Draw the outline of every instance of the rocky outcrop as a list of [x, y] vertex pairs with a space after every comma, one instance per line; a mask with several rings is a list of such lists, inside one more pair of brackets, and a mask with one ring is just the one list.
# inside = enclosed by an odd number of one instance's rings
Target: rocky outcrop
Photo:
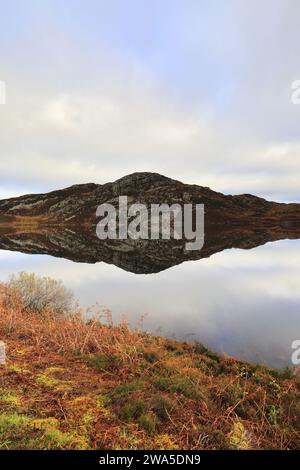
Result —
[[203, 203], [205, 207], [205, 217], [207, 223], [227, 225], [253, 225], [262, 227], [276, 225], [284, 225], [294, 226], [298, 225], [300, 220], [300, 204], [286, 204], [271, 202], [264, 199], [247, 194], [233, 196], [221, 194], [206, 187], [185, 184], [154, 173], [135, 173], [113, 182], [102, 185], [92, 184], [75, 185], [65, 189], [43, 194], [29, 195], [0, 201], [0, 224], [14, 223], [48, 225], [54, 224], [83, 225], [97, 224], [96, 213], [97, 206], [106, 202], [117, 205], [119, 195], [127, 195], [132, 203], [137, 202], [145, 204], [158, 203], [165, 203], [169, 204], [178, 203]]

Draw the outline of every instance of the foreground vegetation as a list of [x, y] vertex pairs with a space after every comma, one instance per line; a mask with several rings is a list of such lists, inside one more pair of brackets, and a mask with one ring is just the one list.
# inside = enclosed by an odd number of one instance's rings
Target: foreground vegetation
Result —
[[[42, 311], [24, 306], [24, 298], [19, 295], [17, 283], [0, 284], [0, 337], [7, 345], [7, 364], [0, 367], [0, 449], [300, 449], [300, 380], [287, 371], [281, 373], [261, 366], [256, 366], [227, 357], [221, 357], [198, 344], [186, 344], [130, 330], [126, 324], [113, 326], [106, 311], [106, 322], [95, 321], [83, 322], [80, 311], [66, 315], [47, 308]], [[31, 277], [31, 290], [34, 281]]]

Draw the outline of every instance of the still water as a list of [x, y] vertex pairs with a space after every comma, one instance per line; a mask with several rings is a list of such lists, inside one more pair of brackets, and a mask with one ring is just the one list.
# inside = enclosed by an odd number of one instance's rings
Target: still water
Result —
[[142, 328], [157, 334], [188, 341], [197, 340], [213, 350], [257, 362], [277, 367], [291, 366], [291, 343], [296, 339], [300, 339], [300, 240], [285, 240], [269, 243], [250, 250], [231, 249], [215, 254], [209, 258], [186, 262], [155, 274], [135, 274], [124, 271], [118, 267], [100, 262], [96, 264], [83, 264], [44, 255], [32, 255], [0, 250], [0, 278], [5, 281], [10, 274], [25, 271], [62, 280], [65, 286], [71, 289], [82, 306], [87, 307], [97, 303], [110, 309], [115, 323], [125, 317], [133, 328], [141, 325], [141, 317], [143, 316]]

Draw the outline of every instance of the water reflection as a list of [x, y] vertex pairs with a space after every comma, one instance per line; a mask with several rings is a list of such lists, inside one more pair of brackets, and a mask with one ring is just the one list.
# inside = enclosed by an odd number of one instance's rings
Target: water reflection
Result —
[[290, 366], [291, 346], [292, 340], [300, 338], [300, 240], [287, 240], [264, 245], [251, 250], [234, 249], [223, 251], [209, 258], [184, 263], [152, 275], [137, 275], [123, 270], [111, 264], [100, 263], [94, 264], [78, 264], [68, 260], [39, 255], [32, 256], [8, 251], [0, 251], [0, 276], [3, 281], [9, 274], [21, 271], [35, 272], [40, 275], [49, 275], [58, 279], [62, 279], [66, 286], [72, 289], [82, 305], [87, 306], [97, 302], [111, 309], [116, 322], [125, 316], [133, 327], [137, 325], [141, 315], [147, 314], [143, 322], [144, 328], [156, 333], [187, 340], [197, 340], [217, 351], [278, 367]]

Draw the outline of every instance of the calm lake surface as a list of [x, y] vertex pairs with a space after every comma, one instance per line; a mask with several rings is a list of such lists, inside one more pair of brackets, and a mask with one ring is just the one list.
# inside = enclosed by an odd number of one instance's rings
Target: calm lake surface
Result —
[[300, 240], [271, 242], [251, 250], [230, 249], [214, 255], [210, 258], [187, 262], [156, 274], [139, 275], [126, 272], [115, 266], [101, 262], [95, 265], [79, 264], [66, 260], [43, 255], [30, 255], [0, 250], [0, 280], [6, 280], [10, 274], [25, 271], [62, 280], [65, 285], [72, 290], [82, 306], [87, 307], [97, 303], [111, 309], [115, 323], [125, 317], [132, 327], [141, 326], [140, 319], [144, 315], [143, 328], [157, 334], [188, 341], [196, 340], [216, 351], [277, 367], [291, 366], [292, 341], [300, 338]]

